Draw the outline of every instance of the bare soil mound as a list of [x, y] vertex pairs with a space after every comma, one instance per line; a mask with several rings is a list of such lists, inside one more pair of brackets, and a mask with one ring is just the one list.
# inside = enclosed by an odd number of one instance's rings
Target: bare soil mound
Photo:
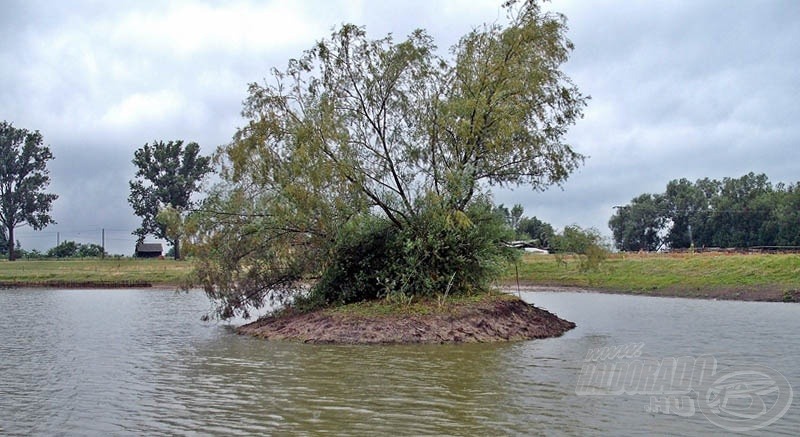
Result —
[[434, 303], [430, 304], [430, 312], [423, 314], [392, 314], [364, 315], [356, 312], [324, 310], [300, 314], [287, 313], [267, 317], [238, 328], [239, 333], [272, 340], [286, 340], [313, 343], [357, 344], [459, 343], [510, 341], [556, 337], [573, 328], [575, 324], [509, 295], [500, 295], [474, 302], [451, 304], [441, 308]]

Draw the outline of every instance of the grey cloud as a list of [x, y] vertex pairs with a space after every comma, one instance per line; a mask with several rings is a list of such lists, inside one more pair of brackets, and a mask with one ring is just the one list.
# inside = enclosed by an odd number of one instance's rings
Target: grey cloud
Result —
[[[127, 204], [127, 183], [134, 171], [130, 162], [134, 149], [151, 140], [180, 138], [200, 143], [205, 153], [228, 141], [242, 121], [239, 114], [248, 83], [262, 81], [273, 67], [280, 68], [343, 21], [363, 24], [374, 38], [392, 32], [398, 40], [417, 28], [426, 28], [444, 53], [459, 37], [481, 22], [503, 20], [499, 1], [464, 2], [444, 1], [328, 2], [322, 0], [287, 4], [305, 28], [276, 41], [252, 41], [244, 29], [224, 27], [242, 33], [221, 43], [206, 39], [206, 46], [195, 46], [189, 37], [184, 45], [147, 38], [159, 32], [141, 32], [130, 25], [130, 16], [147, 17], [155, 23], [173, 8], [225, 7], [225, 2], [130, 2], [110, 4], [103, 2], [4, 2], [0, 21], [0, 117], [22, 127], [41, 130], [54, 152], [52, 191], [61, 195], [53, 211], [59, 223], [46, 232], [101, 227], [131, 231], [138, 223]], [[585, 117], [568, 133], [568, 140], [590, 159], [560, 188], [537, 194], [525, 188], [495, 191], [497, 202], [524, 204], [527, 214], [536, 215], [558, 227], [574, 223], [606, 231], [612, 208], [643, 192], [660, 192], [670, 179], [735, 176], [751, 171], [767, 173], [773, 181], [797, 181], [800, 99], [800, 25], [800, 3], [793, 1], [738, 2], [718, 1], [695, 2], [555, 1], [544, 6], [565, 13], [576, 48], [565, 69], [584, 93], [592, 95]], [[25, 247], [52, 247], [52, 234], [22, 242]], [[265, 11], [272, 5], [264, 2], [238, 2], [230, 6]], [[120, 253], [129, 253], [125, 233], [116, 234]], [[204, 31], [189, 25], [187, 31]]]

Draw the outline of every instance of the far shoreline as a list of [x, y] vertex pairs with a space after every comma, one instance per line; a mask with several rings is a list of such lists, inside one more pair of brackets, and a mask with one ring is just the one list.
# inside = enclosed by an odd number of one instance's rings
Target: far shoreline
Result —
[[800, 290], [784, 290], [778, 287], [768, 286], [755, 286], [735, 288], [722, 288], [698, 290], [677, 287], [652, 290], [625, 290], [597, 287], [590, 287], [556, 284], [543, 284], [530, 281], [521, 281], [517, 289], [517, 284], [505, 281], [500, 284], [501, 289], [510, 293], [525, 292], [570, 292], [626, 295], [647, 297], [676, 298], [754, 302], [800, 303]]
[[[559, 262], [555, 255], [523, 255], [516, 267], [511, 266], [496, 284], [514, 294], [518, 284], [530, 291], [558, 291], [562, 290], [647, 296], [726, 300], [782, 302], [800, 302], [800, 254], [612, 254], [597, 270], [581, 271], [576, 258], [566, 257]], [[173, 260], [116, 258], [98, 259], [77, 259], [0, 261], [0, 288], [119, 289], [123, 288], [158, 289], [181, 289], [191, 277], [195, 264], [192, 259], [177, 261]]]
[[104, 280], [94, 281], [95, 280], [84, 281], [44, 280], [46, 281], [0, 281], [0, 288], [12, 288], [61, 289], [113, 289], [136, 288], [159, 288], [172, 287], [172, 284], [155, 284], [144, 281], [124, 281]]
[[[629, 290], [571, 285], [538, 283], [534, 281], [520, 281], [519, 286], [515, 282], [503, 281], [498, 284], [498, 289], [505, 293], [514, 294], [521, 292], [571, 292], [608, 294], [668, 298], [677, 298], [755, 302], [800, 303], [800, 290], [787, 290], [772, 286], [754, 286], [734, 288], [724, 288], [697, 290], [676, 287], [672, 288], [649, 290]], [[0, 289], [19, 289], [23, 288], [36, 289], [98, 290], [137, 289], [166, 290], [182, 290], [183, 284], [175, 282], [163, 282], [155, 283], [140, 281], [63, 281], [56, 280], [48, 281], [0, 281]]]

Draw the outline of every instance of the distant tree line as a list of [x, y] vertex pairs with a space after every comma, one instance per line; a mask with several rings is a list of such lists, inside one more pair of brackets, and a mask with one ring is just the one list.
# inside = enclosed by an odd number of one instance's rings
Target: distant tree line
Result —
[[548, 249], [556, 233], [552, 225], [541, 220], [534, 216], [528, 217], [523, 215], [524, 211], [522, 205], [516, 204], [510, 210], [503, 204], [499, 204], [495, 209], [495, 213], [504, 220], [514, 233], [516, 239], [521, 240], [529, 240], [537, 247], [543, 249]]
[[756, 174], [752, 172], [739, 178], [726, 178], [719, 180], [704, 178], [693, 183], [685, 178], [668, 182], [665, 193], [653, 194], [642, 194], [632, 199], [629, 204], [619, 207], [608, 223], [617, 249], [627, 251], [654, 251], [662, 248], [683, 249], [694, 247], [710, 247], [737, 248], [763, 246], [800, 246], [800, 184], [772, 184], [765, 174]]
[[596, 228], [583, 228], [575, 224], [566, 226], [561, 232], [556, 232], [552, 225], [537, 218], [524, 216], [524, 208], [518, 204], [514, 205], [510, 210], [501, 203], [494, 208], [494, 213], [505, 221], [505, 223], [517, 240], [525, 240], [538, 248], [547, 250], [555, 254], [557, 262], [566, 265], [565, 255], [571, 255], [577, 258], [580, 270], [595, 270], [606, 258], [610, 247]]
[[44, 252], [35, 249], [29, 250], [23, 250], [17, 242], [15, 253], [16, 258], [38, 259], [55, 258], [100, 258], [108, 255], [104, 250], [102, 246], [93, 243], [85, 244], [72, 241], [64, 241]]

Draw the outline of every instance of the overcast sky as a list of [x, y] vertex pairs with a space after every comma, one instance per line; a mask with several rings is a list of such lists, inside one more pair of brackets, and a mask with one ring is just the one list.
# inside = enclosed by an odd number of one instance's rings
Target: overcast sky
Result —
[[[129, 234], [139, 223], [127, 202], [128, 184], [135, 171], [131, 162], [134, 150], [153, 140], [181, 139], [199, 142], [206, 154], [227, 141], [244, 121], [239, 115], [248, 83], [261, 81], [272, 67], [280, 68], [344, 21], [366, 26], [369, 35], [376, 38], [390, 32], [400, 39], [416, 28], [425, 28], [444, 50], [473, 27], [502, 18], [500, 0], [302, 1], [0, 1], [0, 117], [23, 129], [40, 130], [53, 152], [51, 191], [59, 195], [52, 214], [58, 223], [36, 234], [27, 228], [17, 230], [24, 249], [54, 247], [57, 238], [99, 243], [101, 229], [106, 229], [106, 244], [111, 253], [132, 254], [134, 238]], [[610, 233], [606, 225], [614, 207], [643, 192], [662, 192], [669, 179], [738, 176], [749, 172], [766, 173], [772, 182], [800, 182], [800, 1], [709, 1], [555, 0], [544, 7], [566, 14], [575, 51], [564, 68], [584, 94], [592, 96], [583, 118], [568, 134], [568, 141], [589, 159], [562, 187], [538, 194], [525, 187], [494, 193], [498, 202], [523, 205], [527, 215], [535, 215], [559, 228], [572, 223]]]

